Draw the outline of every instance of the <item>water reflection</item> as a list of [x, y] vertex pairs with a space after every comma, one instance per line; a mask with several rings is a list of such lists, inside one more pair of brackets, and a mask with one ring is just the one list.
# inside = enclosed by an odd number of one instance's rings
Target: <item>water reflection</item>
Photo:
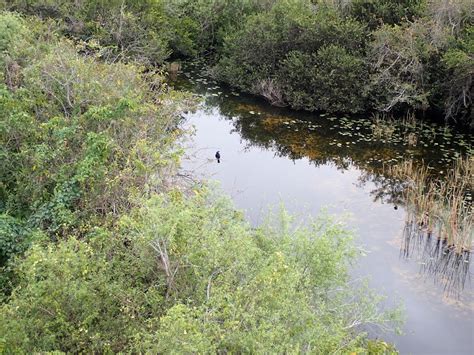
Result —
[[[472, 352], [474, 296], [467, 274], [461, 301], [443, 295], [442, 290], [429, 279], [422, 279], [430, 274], [416, 272], [422, 260], [415, 259], [417, 250], [423, 251], [423, 244], [411, 241], [409, 257], [404, 258], [402, 235], [405, 223], [404, 214], [409, 209], [403, 197], [403, 182], [386, 173], [387, 167], [409, 160], [421, 166], [431, 165], [430, 174], [442, 180], [458, 153], [472, 152], [470, 138], [430, 126], [376, 130], [370, 120], [362, 117], [355, 121], [350, 118], [308, 114], [270, 107], [258, 100], [226, 89], [195, 71], [188, 74], [189, 80], [179, 83], [203, 98], [203, 104], [196, 112], [186, 115], [187, 125], [195, 125], [196, 131], [191, 148], [192, 159], [185, 161], [185, 168], [194, 173], [220, 181], [223, 190], [232, 197], [237, 207], [241, 209], [252, 223], [258, 224], [263, 218], [261, 211], [269, 204], [273, 205], [283, 202], [290, 212], [299, 216], [316, 215], [323, 206], [331, 213], [351, 213], [350, 227], [356, 232], [357, 243], [368, 253], [352, 271], [354, 278], [369, 276], [372, 287], [389, 296], [389, 302], [402, 298], [406, 308], [406, 334], [402, 337], [394, 336], [386, 339], [396, 344], [401, 353], [421, 352], [425, 353], [468, 354]], [[217, 164], [213, 156], [218, 149], [222, 155], [221, 164]], [[439, 273], [435, 277], [440, 285], [445, 275]], [[458, 268], [456, 272], [461, 281], [465, 274]], [[438, 262], [437, 269], [447, 268]]]
[[368, 171], [363, 171], [359, 177], [357, 186], [362, 187], [367, 185], [370, 183], [374, 186], [370, 192], [374, 202], [386, 203], [394, 205], [394, 209], [405, 206], [406, 202], [402, 195], [405, 187], [403, 183], [392, 177]]
[[[177, 84], [182, 87], [187, 87], [202, 96], [204, 103], [200, 109], [209, 114], [214, 110], [218, 110], [219, 116], [229, 121], [233, 127], [232, 132], [238, 134], [249, 150], [256, 147], [274, 152], [276, 156], [297, 160], [306, 158], [315, 166], [332, 165], [342, 172], [354, 167], [361, 172], [357, 183], [358, 187], [372, 186], [370, 193], [374, 201], [393, 205], [394, 209], [403, 208], [407, 211], [411, 209], [403, 195], [405, 183], [387, 173], [387, 167], [408, 160], [419, 166], [429, 166], [429, 171], [433, 178], [442, 179], [451, 168], [454, 161], [461, 155], [472, 154], [472, 141], [469, 135], [454, 133], [441, 127], [413, 122], [403, 125], [397, 125], [393, 122], [391, 128], [375, 126], [373, 120], [368, 118], [310, 114], [280, 108], [265, 106], [257, 99], [231, 91], [218, 85], [218, 83], [201, 75], [199, 70], [191, 67], [186, 70], [187, 79]], [[401, 245], [401, 256], [406, 259], [415, 259], [420, 265], [422, 274], [430, 277], [442, 285], [445, 291], [459, 296], [469, 276], [469, 252], [459, 254], [454, 252], [451, 247], [430, 234], [426, 235], [417, 230], [418, 224], [410, 220], [408, 212]]]
[[400, 254], [403, 258], [416, 260], [420, 265], [420, 272], [434, 279], [437, 283], [441, 284], [447, 295], [459, 298], [467, 280], [470, 280], [470, 275], [469, 268], [471, 252], [467, 250], [459, 251], [453, 245], [449, 245], [446, 239], [442, 239], [437, 237], [423, 229], [424, 228], [414, 221], [407, 221], [404, 230]]

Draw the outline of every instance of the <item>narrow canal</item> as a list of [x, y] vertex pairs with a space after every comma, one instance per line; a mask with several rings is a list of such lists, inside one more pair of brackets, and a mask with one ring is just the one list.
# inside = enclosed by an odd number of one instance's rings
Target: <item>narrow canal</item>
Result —
[[[262, 220], [268, 207], [282, 204], [299, 219], [317, 215], [323, 209], [344, 219], [355, 235], [355, 242], [365, 252], [352, 272], [354, 279], [368, 278], [370, 286], [380, 294], [387, 296], [386, 306], [403, 303], [405, 320], [402, 335], [376, 333], [372, 335], [394, 342], [402, 354], [471, 354], [474, 348], [474, 288], [471, 282], [472, 268], [468, 258], [462, 260], [457, 268], [437, 272], [440, 268], [426, 268], [427, 263], [440, 262], [423, 253], [429, 242], [406, 240], [403, 233], [406, 215], [406, 209], [400, 195], [400, 185], [383, 174], [385, 166], [409, 159], [419, 164], [427, 164], [441, 178], [460, 154], [472, 154], [472, 141], [469, 136], [448, 131], [434, 125], [413, 125], [403, 128], [387, 128], [377, 131], [369, 118], [334, 117], [297, 112], [272, 107], [260, 100], [223, 88], [200, 74], [198, 69], [189, 68], [175, 84], [203, 97], [202, 103], [196, 111], [186, 115], [186, 127], [194, 130], [193, 140], [187, 146], [188, 157], [183, 168], [202, 179], [217, 181], [224, 192], [231, 196], [237, 208], [242, 209], [252, 223], [257, 224]], [[222, 161], [218, 164], [214, 158], [215, 151], [220, 151]]]

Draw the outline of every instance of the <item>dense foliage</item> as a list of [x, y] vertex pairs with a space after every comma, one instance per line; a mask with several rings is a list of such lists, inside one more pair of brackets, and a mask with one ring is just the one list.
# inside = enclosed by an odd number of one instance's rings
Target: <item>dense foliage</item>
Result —
[[[472, 124], [472, 78], [474, 70], [473, 50], [467, 44], [472, 42], [472, 13], [467, 2], [444, 2], [444, 7], [436, 7], [441, 1], [430, 2], [429, 6], [421, 1], [354, 1], [344, 7], [331, 5], [325, 2], [300, 1], [296, 2], [276, 1], [269, 11], [249, 16], [241, 28], [227, 36], [223, 43], [223, 52], [215, 69], [217, 77], [243, 90], [261, 95], [278, 104], [286, 104], [298, 109], [319, 110], [331, 112], [360, 113], [374, 110], [399, 114], [410, 111], [444, 115], [446, 120]], [[456, 69], [446, 58], [458, 60], [461, 68]], [[454, 50], [458, 59], [453, 59]]]
[[[248, 0], [240, 1], [218, 0], [149, 0], [145, 1], [127, 0], [100, 1], [96, 0], [62, 1], [49, 1], [2, 0], [8, 9], [52, 19], [60, 25], [62, 33], [73, 38], [101, 43], [100, 56], [107, 58], [133, 59], [145, 64], [160, 64], [171, 58], [193, 58], [204, 55], [213, 75], [219, 79], [242, 90], [265, 97], [273, 104], [290, 106], [296, 109], [319, 110], [334, 113], [363, 113], [373, 111], [389, 112], [396, 115], [414, 112], [427, 117], [444, 117], [445, 121], [473, 126], [472, 95], [472, 79], [474, 71], [472, 6], [470, 0], [405, 0], [401, 1], [381, 0]], [[94, 52], [93, 45], [86, 49]]]
[[[77, 53], [80, 49], [67, 41], [57, 39], [54, 33], [41, 26], [36, 30], [27, 30], [26, 21], [17, 16], [6, 13], [1, 15], [1, 41], [0, 126], [1, 157], [0, 182], [0, 240], [1, 260], [3, 265], [13, 250], [22, 249], [29, 239], [24, 232], [25, 228], [43, 230], [54, 240], [73, 232], [77, 235], [87, 235], [96, 224], [112, 223], [119, 215], [132, 207], [134, 198], [145, 196], [163, 185], [172, 163], [179, 160], [179, 152], [174, 143], [181, 133], [177, 128], [177, 114], [188, 107], [188, 99], [184, 94], [173, 92], [160, 84], [160, 77], [152, 73], [142, 74], [140, 68], [132, 64], [99, 62], [94, 56], [84, 57]], [[18, 245], [11, 246], [13, 235], [17, 235]]]
[[[139, 16], [153, 16], [168, 8], [157, 1], [129, 3], [121, 2], [45, 2], [17, 1], [9, 5], [44, 18], [25, 17], [9, 12], [0, 12], [0, 353], [71, 352], [236, 353], [265, 352], [393, 352], [387, 343], [367, 340], [366, 323], [388, 328], [398, 312], [380, 313], [378, 298], [365, 287], [349, 284], [348, 267], [357, 253], [343, 225], [324, 218], [294, 230], [285, 214], [275, 222], [252, 229], [227, 200], [203, 187], [183, 187], [175, 182], [180, 155], [180, 114], [193, 107], [194, 100], [187, 94], [169, 90], [158, 70], [146, 65], [161, 61], [176, 43], [169, 39], [143, 46], [161, 32], [153, 30], [158, 23]], [[350, 59], [354, 50], [342, 44], [319, 51], [328, 58], [341, 54], [347, 57], [347, 65], [361, 71], [362, 65]], [[95, 27], [100, 20], [109, 29], [128, 28], [109, 37]], [[146, 25], [133, 36], [133, 25], [143, 20]], [[332, 63], [315, 56], [322, 69]]]
[[251, 352], [282, 352], [297, 351], [327, 353], [339, 350], [363, 350], [366, 344], [362, 333], [354, 333], [360, 324], [367, 322], [383, 322], [386, 318], [376, 312], [373, 298], [364, 290], [349, 289], [347, 285], [347, 264], [354, 252], [342, 226], [323, 220], [316, 222], [309, 228], [292, 231], [284, 225], [278, 229], [266, 227], [252, 230], [226, 201], [200, 192], [196, 197], [184, 199], [179, 192], [166, 197], [155, 197], [131, 215], [122, 219], [118, 230], [112, 233], [98, 231], [85, 242], [72, 237], [55, 244], [37, 244], [29, 250], [24, 260], [17, 264], [19, 283], [10, 300], [0, 311], [0, 330], [6, 350], [23, 349], [28, 352], [60, 350], [67, 352], [94, 351], [122, 351], [164, 353]]

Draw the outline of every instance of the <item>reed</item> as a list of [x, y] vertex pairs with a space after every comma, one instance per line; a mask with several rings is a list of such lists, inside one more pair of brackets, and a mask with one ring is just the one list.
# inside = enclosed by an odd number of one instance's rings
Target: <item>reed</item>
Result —
[[442, 284], [446, 293], [459, 297], [467, 279], [471, 254], [473, 250], [473, 239], [474, 227], [472, 211], [472, 200], [474, 168], [474, 157], [466, 157], [457, 159], [452, 169], [443, 180], [435, 179], [431, 176], [429, 168], [425, 166], [419, 167], [411, 161], [405, 161], [398, 165], [387, 168], [389, 174], [399, 180], [403, 187], [402, 192], [402, 198], [406, 204], [407, 214], [401, 249], [402, 257], [409, 258], [416, 257], [423, 273], [433, 276], [435, 281]]
[[372, 115], [372, 123], [371, 127], [373, 138], [380, 140], [390, 140], [395, 137], [400, 138], [401, 142], [402, 142], [409, 146], [416, 146], [418, 142], [418, 133], [426, 126], [423, 122], [417, 119], [413, 113], [409, 113], [402, 117], [396, 119], [392, 114], [382, 113], [376, 113]]
[[396, 130], [397, 125], [395, 119], [390, 115], [377, 113], [372, 116], [372, 125], [371, 127], [373, 136], [377, 139], [389, 139], [392, 137]]
[[407, 207], [407, 222], [414, 222], [419, 229], [428, 235], [434, 235], [445, 242], [457, 252], [472, 251], [473, 247], [474, 222], [472, 212], [472, 195], [474, 184], [473, 180], [474, 172], [474, 157], [461, 157], [456, 160], [453, 167], [443, 180], [433, 178], [426, 166], [421, 167], [417, 166], [411, 161], [405, 161], [400, 164], [387, 168], [388, 174], [402, 181], [404, 185], [403, 192], [403, 198]]

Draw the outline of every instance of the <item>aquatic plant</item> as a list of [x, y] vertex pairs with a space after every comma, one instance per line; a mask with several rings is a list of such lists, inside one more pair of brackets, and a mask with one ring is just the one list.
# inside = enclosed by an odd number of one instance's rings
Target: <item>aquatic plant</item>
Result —
[[453, 169], [447, 173], [446, 178], [440, 181], [431, 177], [429, 166], [418, 167], [411, 161], [406, 161], [402, 163], [388, 168], [390, 174], [405, 181], [404, 197], [406, 202], [410, 221], [415, 220], [421, 228], [430, 234], [434, 234], [439, 238], [447, 241], [448, 245], [453, 245], [458, 251], [471, 250], [473, 239], [472, 196], [473, 185], [474, 157], [460, 157], [454, 164]]
[[428, 166], [417, 167], [412, 160], [387, 168], [389, 174], [403, 181], [404, 188], [402, 193], [407, 211], [406, 221], [401, 249], [402, 255], [407, 258], [417, 256], [420, 260], [422, 271], [435, 276], [443, 276], [435, 278], [442, 282], [446, 291], [458, 295], [464, 286], [468, 272], [470, 255], [473, 250], [474, 220], [472, 213], [472, 199], [474, 168], [474, 160], [472, 156], [458, 158], [455, 162], [453, 168], [444, 179], [434, 179]]
[[396, 131], [396, 122], [391, 115], [377, 113], [373, 115], [373, 123], [371, 127], [374, 138], [379, 139], [390, 139]]

